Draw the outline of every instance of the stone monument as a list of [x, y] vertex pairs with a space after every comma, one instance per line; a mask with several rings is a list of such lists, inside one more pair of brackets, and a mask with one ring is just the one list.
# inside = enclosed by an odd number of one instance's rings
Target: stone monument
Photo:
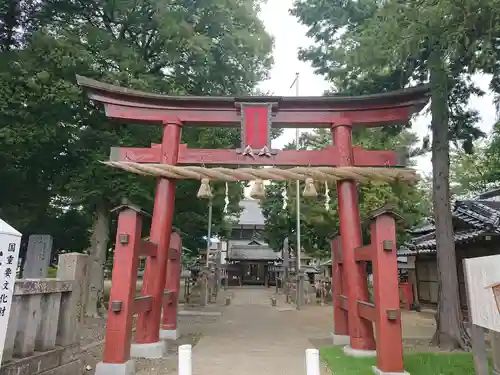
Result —
[[43, 235], [37, 234], [30, 235], [23, 273], [23, 278], [46, 278], [50, 263], [53, 239], [52, 241], [52, 236], [44, 234]]

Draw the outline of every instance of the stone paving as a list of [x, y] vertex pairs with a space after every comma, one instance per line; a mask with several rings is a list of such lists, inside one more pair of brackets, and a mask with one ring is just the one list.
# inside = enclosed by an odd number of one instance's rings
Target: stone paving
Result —
[[[255, 375], [259, 374], [280, 375], [305, 375], [305, 349], [328, 346], [332, 344], [330, 334], [333, 323], [331, 306], [320, 306], [311, 304], [298, 311], [291, 305], [286, 304], [280, 299], [276, 307], [271, 306], [270, 299], [274, 294], [274, 289], [244, 287], [229, 290], [234, 295], [231, 305], [222, 309], [224, 315], [203, 327], [203, 336], [193, 348], [193, 375]], [[435, 329], [433, 316], [411, 312], [403, 312], [403, 335], [411, 348], [413, 340], [423, 340], [424, 346], [426, 346]], [[329, 374], [322, 363], [321, 375]]]
[[[255, 375], [259, 374], [280, 375], [305, 375], [305, 349], [315, 347], [311, 341], [328, 339], [331, 323], [326, 320], [320, 322], [308, 321], [304, 315], [310, 315], [316, 307], [309, 307], [301, 311], [292, 310], [280, 311], [283, 304], [279, 303], [278, 307], [271, 307], [270, 298], [273, 294], [273, 289], [255, 288], [243, 288], [234, 290], [234, 295], [231, 305], [223, 310], [223, 316], [215, 322], [206, 326], [203, 335], [193, 350], [193, 375], [205, 375], [209, 374], [226, 375]], [[322, 374], [327, 374], [326, 369], [322, 368]]]
[[[305, 349], [310, 348], [319, 348], [331, 345], [330, 333], [333, 323], [331, 306], [322, 306], [311, 304], [298, 311], [291, 305], [284, 303], [282, 295], [277, 307], [271, 307], [270, 297], [274, 295], [274, 288], [249, 287], [231, 289], [222, 294], [219, 302], [203, 308], [183, 306], [185, 310], [221, 311], [223, 316], [179, 316], [179, 324], [181, 338], [174, 342], [169, 342], [169, 353], [164, 359], [136, 359], [137, 375], [162, 375], [177, 374], [177, 345], [193, 344], [193, 375], [305, 375]], [[434, 315], [427, 313], [403, 312], [403, 332], [406, 350], [427, 351], [429, 339], [435, 331]], [[102, 360], [102, 344], [86, 350], [84, 357], [85, 364], [91, 369], [87, 374], [92, 375], [96, 363]], [[86, 330], [104, 336], [105, 321], [101, 319], [100, 324], [91, 324]], [[234, 296], [230, 306], [224, 306], [224, 296], [227, 292]], [[329, 373], [323, 366], [321, 375], [325, 375]]]

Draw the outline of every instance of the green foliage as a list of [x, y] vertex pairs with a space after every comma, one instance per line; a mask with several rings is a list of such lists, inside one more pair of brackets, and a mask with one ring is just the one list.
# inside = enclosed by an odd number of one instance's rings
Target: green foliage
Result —
[[[5, 182], [0, 188], [0, 215], [25, 234], [44, 232], [54, 234], [57, 249], [80, 251], [86, 249], [94, 212], [99, 208], [108, 210], [119, 203], [123, 196], [152, 213], [155, 181], [107, 168], [98, 162], [108, 159], [110, 146], [146, 147], [160, 141], [160, 130], [155, 127], [117, 124], [108, 120], [100, 107], [89, 101], [74, 80], [77, 74], [141, 90], [172, 94], [217, 95], [251, 93], [259, 81], [266, 77], [272, 61], [271, 55], [272, 41], [258, 18], [259, 2], [251, 0], [178, 0], [171, 2], [160, 0], [123, 1], [96, 1], [58, 0], [50, 2], [5, 1], [0, 16], [0, 162], [5, 168], [0, 169], [0, 175]], [[178, 183], [174, 223], [184, 234], [184, 245], [195, 250], [202, 244], [207, 224], [207, 202], [195, 199], [199, 183], [187, 181]], [[192, 147], [231, 148], [238, 143], [239, 131], [222, 129], [184, 129], [182, 139]], [[214, 234], [223, 231], [224, 184], [216, 184], [214, 204]], [[230, 211], [238, 211], [237, 204], [243, 188], [232, 183], [229, 190], [231, 198]]]
[[429, 81], [430, 51], [441, 50], [449, 61], [444, 82], [449, 110], [449, 128], [451, 137], [469, 152], [472, 148], [472, 141], [484, 135], [475, 125], [478, 119], [477, 112], [465, 107], [472, 94], [483, 95], [479, 88], [472, 84], [471, 75], [480, 67], [485, 67], [487, 61], [491, 61], [493, 51], [489, 46], [493, 41], [494, 29], [491, 22], [498, 17], [498, 2], [466, 0], [465, 4], [454, 1], [436, 1], [411, 2], [366, 0], [362, 1], [346, 1], [296, 0], [292, 13], [309, 28], [308, 34], [317, 42], [311, 47], [301, 50], [300, 57], [312, 63], [318, 73], [326, 75], [336, 89], [351, 95], [370, 94], [395, 90], [409, 85]]
[[[304, 187], [302, 182], [300, 189], [300, 200], [301, 239], [304, 250], [308, 253], [321, 258], [329, 256], [330, 252], [330, 237], [339, 231], [339, 220], [337, 194], [335, 183], [328, 185], [330, 199], [326, 207], [325, 183], [316, 183], [318, 198], [302, 198], [302, 191]], [[419, 186], [394, 184], [386, 185], [368, 183], [359, 185], [359, 204], [361, 218], [366, 218], [371, 212], [387, 203], [392, 203], [402, 215], [404, 220], [398, 224], [398, 242], [402, 243], [406, 239], [405, 227], [414, 225], [421, 221], [429, 212], [428, 200], [423, 199], [425, 193]], [[296, 182], [275, 182], [266, 188], [266, 199], [262, 205], [263, 214], [266, 220], [266, 237], [271, 247], [278, 250], [282, 247], [284, 238], [288, 236], [292, 249], [296, 243]], [[355, 132], [355, 143], [371, 149], [379, 149], [403, 146], [411, 148], [417, 140], [413, 134], [406, 131], [402, 132], [396, 137], [387, 135], [382, 129], [371, 129]], [[301, 135], [300, 146], [304, 149], [319, 149], [331, 144], [331, 136], [326, 129], [317, 129], [310, 133], [305, 133]], [[364, 224], [363, 229], [365, 241], [369, 241], [368, 227]], [[283, 193], [286, 188], [287, 208], [283, 210]], [[291, 144], [285, 148], [296, 148]]]
[[496, 124], [490, 137], [486, 141], [475, 146], [474, 154], [468, 154], [460, 150], [455, 150], [451, 155], [451, 183], [453, 192], [457, 195], [477, 194], [493, 188], [498, 188], [500, 177], [499, 173], [500, 167], [500, 125]]
[[472, 75], [477, 72], [494, 72], [492, 88], [498, 90], [499, 32], [497, 25], [500, 18], [500, 2], [496, 0], [466, 0], [458, 2], [454, 0], [425, 0], [419, 1], [379, 0], [336, 0], [327, 2], [320, 0], [296, 0], [293, 12], [309, 29], [309, 34], [315, 39], [316, 45], [302, 52], [302, 58], [311, 61], [318, 71], [328, 76], [338, 89], [351, 89], [360, 83], [362, 87], [391, 89], [422, 83], [429, 83], [431, 91], [430, 111], [432, 116], [430, 127], [432, 135], [433, 185], [433, 206], [436, 225], [437, 259], [440, 284], [440, 299], [435, 340], [442, 347], [453, 348], [457, 347], [468, 348], [469, 344], [459, 308], [458, 279], [455, 264], [452, 218], [450, 206], [449, 165], [449, 142], [453, 141], [456, 147], [461, 147], [468, 153], [472, 152], [473, 141], [485, 135], [476, 126], [478, 114], [466, 106], [471, 94], [484, 94], [472, 83]]

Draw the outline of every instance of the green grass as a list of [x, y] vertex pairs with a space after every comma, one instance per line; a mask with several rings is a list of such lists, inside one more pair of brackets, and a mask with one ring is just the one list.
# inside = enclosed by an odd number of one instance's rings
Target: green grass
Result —
[[[471, 353], [413, 353], [404, 355], [404, 368], [412, 375], [475, 375], [474, 365]], [[321, 357], [335, 375], [369, 375], [373, 374], [372, 367], [376, 362], [376, 358], [359, 358], [349, 357], [344, 354], [341, 347], [327, 347], [320, 350]]]

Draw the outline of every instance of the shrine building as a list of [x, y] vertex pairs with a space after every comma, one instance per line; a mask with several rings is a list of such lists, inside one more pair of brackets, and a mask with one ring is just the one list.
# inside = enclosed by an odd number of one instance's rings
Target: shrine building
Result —
[[245, 198], [240, 203], [242, 210], [238, 218], [234, 219], [238, 222], [233, 226], [230, 237], [227, 243], [227, 251], [226, 266], [229, 285], [275, 285], [275, 281], [274, 272], [271, 272], [272, 266], [279, 260], [281, 253], [277, 252], [270, 248], [263, 236], [263, 231], [265, 227], [265, 220], [258, 200]]
[[[453, 217], [453, 226], [459, 287], [460, 303], [463, 308], [467, 306], [463, 268], [463, 259], [499, 254], [500, 234], [500, 189], [496, 189], [469, 199], [455, 201], [452, 213]], [[407, 259], [408, 281], [413, 284], [413, 292], [416, 305], [437, 305], [438, 297], [437, 252], [436, 243], [436, 232], [433, 219], [429, 219], [421, 225], [407, 230], [412, 236], [411, 240], [400, 247], [397, 252], [398, 257]]]

